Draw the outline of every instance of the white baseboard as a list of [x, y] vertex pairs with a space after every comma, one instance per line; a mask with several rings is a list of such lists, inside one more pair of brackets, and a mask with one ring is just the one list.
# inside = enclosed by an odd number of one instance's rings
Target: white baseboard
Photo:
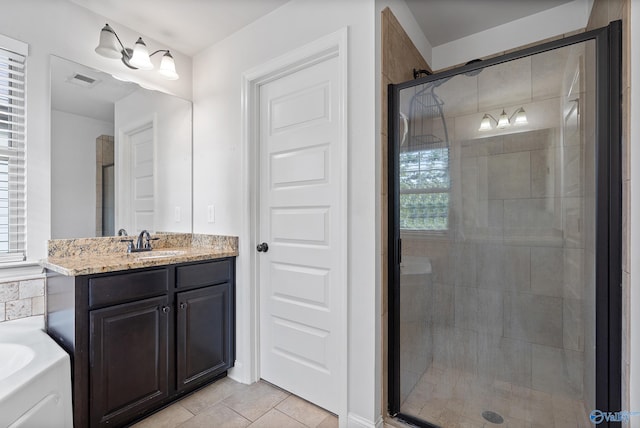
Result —
[[347, 428], [383, 428], [383, 420], [380, 415], [375, 422], [369, 420], [356, 414], [350, 413], [348, 415]]
[[227, 373], [227, 377], [228, 377], [235, 381], [245, 384], [250, 384], [252, 383], [249, 378], [247, 371], [242, 363], [236, 360], [233, 368], [229, 369]]

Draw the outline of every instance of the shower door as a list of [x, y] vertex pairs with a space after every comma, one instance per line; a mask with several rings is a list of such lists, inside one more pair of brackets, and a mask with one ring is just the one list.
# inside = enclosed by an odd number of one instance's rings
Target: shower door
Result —
[[620, 131], [620, 22], [609, 27], [390, 87], [389, 203], [389, 413], [421, 426], [457, 427], [510, 426], [589, 427], [605, 412], [620, 411]]

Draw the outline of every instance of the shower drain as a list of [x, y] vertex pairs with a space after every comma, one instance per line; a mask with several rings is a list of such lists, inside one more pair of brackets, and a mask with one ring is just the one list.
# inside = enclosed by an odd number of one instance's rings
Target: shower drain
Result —
[[504, 421], [503, 417], [499, 414], [495, 412], [491, 411], [483, 411], [482, 413], [482, 417], [489, 422], [493, 423], [494, 424], [502, 424]]

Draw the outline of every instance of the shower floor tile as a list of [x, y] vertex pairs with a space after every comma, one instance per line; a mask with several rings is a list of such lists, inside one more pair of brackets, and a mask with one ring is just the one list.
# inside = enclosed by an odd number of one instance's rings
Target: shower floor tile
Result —
[[[401, 406], [402, 413], [414, 416], [445, 428], [489, 428], [493, 427], [556, 428], [592, 428], [588, 415], [581, 401], [573, 400], [561, 395], [555, 395], [502, 381], [483, 378], [467, 373], [451, 369], [437, 368], [432, 366], [425, 373]], [[496, 412], [504, 420], [502, 424], [491, 423], [482, 417], [484, 411]]]

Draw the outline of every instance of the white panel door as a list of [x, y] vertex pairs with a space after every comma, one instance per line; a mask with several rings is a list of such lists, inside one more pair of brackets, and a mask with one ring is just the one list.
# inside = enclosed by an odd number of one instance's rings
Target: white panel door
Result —
[[149, 125], [141, 128], [128, 135], [129, 139], [131, 160], [130, 162], [131, 170], [130, 176], [131, 180], [131, 202], [134, 230], [136, 234], [145, 229], [151, 230], [154, 226], [154, 151], [153, 128], [151, 122]]
[[263, 85], [260, 89], [260, 184], [259, 239], [269, 245], [268, 251], [259, 254], [260, 332], [260, 373], [262, 378], [328, 410], [338, 413], [340, 393], [340, 365], [347, 365], [341, 360], [342, 319], [344, 282], [343, 266], [346, 225], [342, 224], [343, 182], [342, 157], [347, 155], [342, 139], [340, 70], [338, 58], [334, 57]]

